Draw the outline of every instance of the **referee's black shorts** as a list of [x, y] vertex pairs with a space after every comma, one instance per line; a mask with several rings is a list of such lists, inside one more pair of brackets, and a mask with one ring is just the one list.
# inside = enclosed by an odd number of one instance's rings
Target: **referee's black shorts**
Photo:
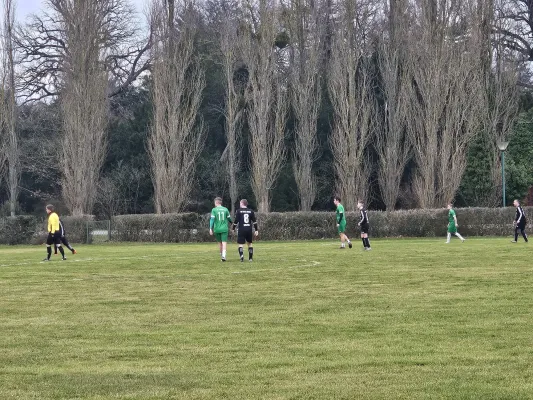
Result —
[[253, 234], [252, 230], [248, 230], [244, 231], [240, 230], [238, 231], [237, 244], [253, 243]]
[[361, 229], [361, 233], [364, 234], [368, 234], [369, 232], [369, 224], [367, 223], [365, 224], [361, 224], [360, 229]]
[[57, 231], [54, 233], [49, 232], [48, 235], [46, 243], [49, 246], [53, 245], [51, 244], [60, 245], [61, 243], [60, 233], [61, 232]]

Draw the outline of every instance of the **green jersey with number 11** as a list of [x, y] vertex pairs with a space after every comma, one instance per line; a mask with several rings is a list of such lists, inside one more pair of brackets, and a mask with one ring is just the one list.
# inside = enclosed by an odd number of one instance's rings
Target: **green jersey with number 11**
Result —
[[228, 232], [228, 223], [232, 223], [229, 210], [225, 207], [221, 206], [216, 206], [218, 207], [213, 208], [211, 214], [210, 223], [210, 227], [214, 233], [224, 233]]

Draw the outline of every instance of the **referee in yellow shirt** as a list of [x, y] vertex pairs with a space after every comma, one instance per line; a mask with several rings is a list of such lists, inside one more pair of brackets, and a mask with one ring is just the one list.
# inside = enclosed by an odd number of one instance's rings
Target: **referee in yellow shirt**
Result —
[[46, 205], [46, 211], [48, 215], [48, 236], [46, 244], [47, 246], [47, 257], [42, 261], [49, 261], [52, 253], [51, 247], [53, 243], [60, 252], [62, 256], [62, 260], [66, 260], [64, 251], [61, 245], [61, 234], [60, 227], [59, 216], [55, 213], [53, 205]]

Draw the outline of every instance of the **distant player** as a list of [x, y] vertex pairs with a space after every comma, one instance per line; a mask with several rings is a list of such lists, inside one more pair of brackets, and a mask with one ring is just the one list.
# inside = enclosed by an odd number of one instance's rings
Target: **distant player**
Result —
[[449, 209], [448, 218], [449, 222], [447, 228], [447, 239], [446, 243], [450, 243], [451, 237], [452, 233], [453, 234], [459, 238], [463, 243], [465, 240], [458, 232], [458, 226], [456, 214], [452, 204], [450, 202], [447, 206], [448, 211]]
[[59, 216], [55, 213], [53, 205], [46, 205], [46, 211], [48, 215], [48, 235], [46, 244], [47, 248], [47, 257], [42, 261], [50, 261], [50, 259], [52, 252], [51, 246], [54, 245], [58, 249], [62, 256], [62, 260], [66, 260], [65, 254], [63, 249], [61, 245], [60, 231]]
[[[61, 220], [59, 220], [60, 228], [60, 239], [63, 244], [73, 253], [71, 254], [77, 254], [76, 250], [70, 245], [66, 237], [64, 226]], [[54, 254], [57, 254], [57, 247], [55, 247], [54, 252]]]
[[336, 207], [336, 224], [339, 235], [340, 236], [341, 244], [340, 248], [343, 249], [345, 248], [345, 242], [347, 242], [350, 249], [352, 248], [352, 244], [350, 240], [345, 233], [346, 227], [346, 218], [344, 208], [341, 202], [340, 197], [336, 196], [334, 198], [334, 203]]
[[368, 214], [363, 201], [359, 199], [357, 206], [360, 211], [360, 220], [358, 224], [361, 230], [361, 237], [365, 250], [370, 251], [371, 248], [368, 237], [369, 229], [369, 223]]
[[225, 207], [222, 206], [222, 199], [218, 196], [214, 201], [215, 206], [212, 210], [210, 220], [210, 235], [214, 234], [216, 239], [219, 244], [220, 248], [221, 259], [224, 263], [226, 260], [226, 256], [228, 233], [228, 223], [232, 223], [232, 222], [229, 210]]
[[253, 242], [254, 230], [255, 232], [255, 236], [259, 236], [258, 227], [254, 211], [248, 208], [248, 203], [246, 199], [242, 199], [240, 202], [240, 208], [236, 210], [233, 226], [233, 231], [238, 225], [238, 235], [237, 239], [240, 261], [244, 262], [244, 253], [243, 248], [245, 243], [247, 243], [248, 249], [249, 262], [252, 262], [253, 258]]
[[516, 208], [515, 221], [514, 219], [515, 234], [513, 243], [517, 243], [518, 237], [518, 231], [520, 231], [522, 236], [527, 244], [528, 238], [525, 232], [525, 228], [527, 223], [527, 220], [524, 212], [518, 200], [514, 200], [513, 204]]

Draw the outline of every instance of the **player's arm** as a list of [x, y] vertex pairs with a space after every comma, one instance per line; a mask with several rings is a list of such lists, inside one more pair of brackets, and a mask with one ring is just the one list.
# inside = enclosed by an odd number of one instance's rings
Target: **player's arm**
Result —
[[454, 213], [454, 217], [452, 218], [454, 218], [455, 226], [458, 227], [458, 224], [456, 215]]
[[210, 233], [212, 236], [213, 232], [213, 228], [215, 220], [215, 216], [214, 213], [211, 213], [209, 228]]
[[250, 218], [253, 224], [253, 225], [255, 232], [256, 237], [259, 234], [258, 225], [255, 214], [256, 213], [252, 211], [251, 216]]
[[361, 210], [361, 218], [358, 224], [359, 226], [364, 222], [365, 218], [364, 212], [365, 211]]
[[518, 225], [522, 219], [522, 218], [524, 214], [522, 210], [522, 207], [518, 207], [516, 210], [518, 215], [517, 214], [518, 219], [516, 220], [516, 224]]
[[226, 217], [229, 224], [233, 224], [233, 220], [232, 219], [229, 210], [227, 213], [227, 217]]
[[234, 220], [232, 225], [232, 229], [234, 232], [238, 224], [237, 222], [238, 220], [238, 211], [235, 212]]

